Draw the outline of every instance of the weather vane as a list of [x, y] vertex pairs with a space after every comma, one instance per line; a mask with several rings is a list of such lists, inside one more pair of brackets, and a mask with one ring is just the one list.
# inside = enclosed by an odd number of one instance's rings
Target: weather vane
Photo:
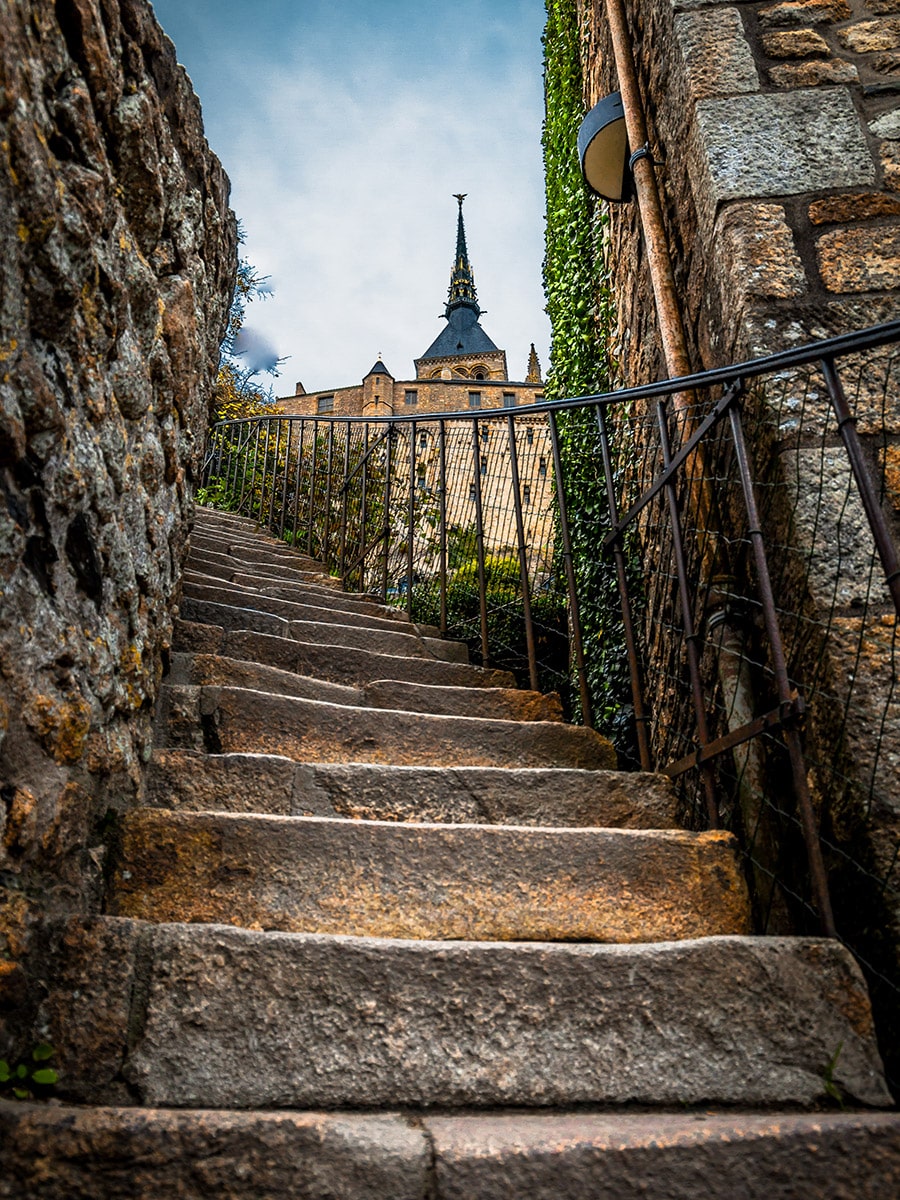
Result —
[[453, 195], [458, 201], [460, 209], [461, 209], [463, 202], [467, 195], [466, 193], [460, 194], [458, 193]]

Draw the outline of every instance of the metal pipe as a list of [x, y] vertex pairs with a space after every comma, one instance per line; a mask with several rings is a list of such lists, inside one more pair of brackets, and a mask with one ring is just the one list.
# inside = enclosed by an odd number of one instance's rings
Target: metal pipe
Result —
[[510, 413], [507, 418], [509, 443], [512, 490], [517, 536], [517, 547], [519, 559], [523, 614], [529, 671], [529, 680], [532, 690], [539, 691], [539, 683], [531, 606], [529, 573], [521, 499], [515, 421], [514, 416]]
[[564, 488], [556, 414], [551, 412], [548, 418], [554, 467], [554, 479], [560, 524], [560, 534], [567, 585], [572, 633], [572, 641], [582, 709], [582, 718], [585, 726], [593, 729], [593, 714], [586, 674], [579, 603], [577, 591]]

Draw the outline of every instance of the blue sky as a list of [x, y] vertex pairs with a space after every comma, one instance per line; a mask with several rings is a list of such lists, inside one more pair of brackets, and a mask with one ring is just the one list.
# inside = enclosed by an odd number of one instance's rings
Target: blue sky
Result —
[[396, 378], [412, 376], [412, 362], [438, 335], [455, 244], [456, 192], [467, 192], [465, 214], [468, 245], [487, 332], [508, 355], [511, 378], [524, 378], [530, 341], [547, 369], [549, 330], [542, 291], [543, 197], [541, 153], [543, 0], [153, 0], [158, 19], [175, 44], [203, 105], [206, 134], [232, 180], [232, 204], [246, 229], [245, 255], [272, 280], [274, 297], [248, 310], [249, 328], [287, 360], [275, 391], [290, 392], [298, 379], [311, 391], [357, 382], [380, 354]]

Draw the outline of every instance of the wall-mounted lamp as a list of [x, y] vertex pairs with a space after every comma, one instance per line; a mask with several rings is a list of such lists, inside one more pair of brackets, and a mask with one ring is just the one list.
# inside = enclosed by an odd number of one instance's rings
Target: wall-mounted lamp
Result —
[[621, 93], [615, 92], [601, 99], [584, 118], [578, 133], [577, 143], [582, 172], [589, 187], [604, 198], [614, 201], [628, 200], [631, 196], [631, 173], [628, 169], [628, 142]]

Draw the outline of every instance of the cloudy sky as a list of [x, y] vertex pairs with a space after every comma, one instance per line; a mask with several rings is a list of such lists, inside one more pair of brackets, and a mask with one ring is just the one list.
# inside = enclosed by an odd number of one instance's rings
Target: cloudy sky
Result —
[[298, 379], [311, 391], [357, 382], [380, 354], [396, 379], [413, 375], [412, 362], [439, 334], [455, 244], [456, 192], [464, 192], [467, 239], [486, 331], [507, 353], [511, 377], [524, 378], [530, 341], [535, 342], [544, 370], [548, 364], [549, 328], [542, 295], [543, 209], [541, 150], [543, 0], [153, 0], [158, 19], [172, 40], [202, 102], [207, 136], [232, 180], [232, 205], [246, 228], [246, 257], [271, 280], [274, 296], [248, 310], [248, 327], [286, 360], [275, 391], [291, 393]]

